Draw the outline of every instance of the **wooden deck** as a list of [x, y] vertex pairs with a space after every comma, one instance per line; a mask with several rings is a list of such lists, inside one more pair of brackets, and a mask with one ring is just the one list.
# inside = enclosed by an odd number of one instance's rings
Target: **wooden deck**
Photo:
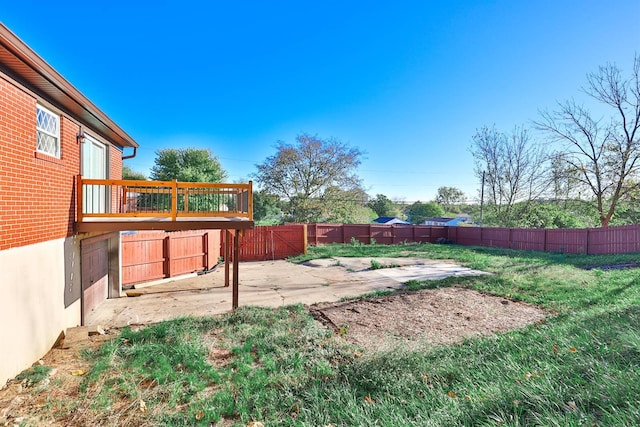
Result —
[[192, 183], [173, 181], [151, 181], [87, 179], [77, 176], [77, 201], [76, 232], [99, 232], [141, 230], [180, 230], [203, 229], [245, 230], [253, 227], [252, 184]]

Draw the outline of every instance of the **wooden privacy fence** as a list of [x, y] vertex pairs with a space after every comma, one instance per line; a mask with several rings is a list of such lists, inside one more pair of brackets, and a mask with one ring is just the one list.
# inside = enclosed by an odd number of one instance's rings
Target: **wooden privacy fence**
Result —
[[[222, 252], [224, 234], [219, 230], [198, 230], [181, 232], [141, 231], [122, 234], [122, 284], [126, 286], [180, 275], [210, 269], [216, 265]], [[245, 231], [239, 242], [239, 261], [259, 261], [281, 259], [306, 253], [306, 225], [273, 226], [260, 226]]]
[[[528, 229], [473, 227], [454, 227], [411, 225], [341, 224], [288, 224], [281, 226], [258, 226], [250, 230], [245, 230], [239, 241], [239, 261], [259, 261], [281, 259], [305, 253], [307, 244], [348, 243], [355, 241], [363, 243], [394, 244], [406, 242], [436, 243], [441, 237], [455, 244], [565, 253], [588, 254], [611, 254], [640, 252], [640, 225], [584, 229]], [[221, 230], [200, 230], [179, 232], [145, 231], [122, 235], [122, 279], [124, 286], [214, 268], [221, 253]]]
[[640, 224], [635, 225], [582, 229], [531, 229], [476, 227], [449, 227], [398, 225], [308, 224], [308, 240], [310, 244], [343, 243], [350, 243], [352, 239], [364, 243], [392, 244], [404, 242], [427, 242], [434, 243], [440, 238], [444, 238], [453, 243], [470, 246], [472, 245], [538, 251], [584, 254], [611, 254], [640, 252]]
[[253, 229], [244, 231], [244, 235], [240, 238], [239, 245], [239, 261], [259, 261], [281, 259], [306, 253], [307, 242], [306, 231], [306, 225], [300, 224], [290, 224], [292, 225], [274, 226], [258, 226]]
[[127, 285], [171, 277], [213, 268], [217, 263], [220, 256], [220, 230], [197, 230], [195, 231], [165, 232], [161, 231], [141, 231], [129, 233], [122, 235], [122, 284]]
[[582, 229], [527, 229], [472, 227], [448, 227], [448, 239], [455, 243], [463, 245], [473, 245], [537, 251], [582, 254], [612, 254], [640, 252], [640, 224], [636, 225]]
[[354, 238], [357, 242], [368, 244], [374, 242], [380, 244], [395, 244], [405, 242], [435, 243], [438, 238], [448, 238], [447, 227], [439, 227], [419, 225], [388, 225], [366, 224], [329, 224], [320, 223], [316, 224], [308, 224], [308, 240], [310, 244], [344, 243], [351, 243]]

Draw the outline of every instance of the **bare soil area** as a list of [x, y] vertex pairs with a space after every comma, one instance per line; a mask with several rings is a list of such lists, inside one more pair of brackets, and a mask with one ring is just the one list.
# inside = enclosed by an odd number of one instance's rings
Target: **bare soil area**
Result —
[[[118, 335], [119, 330], [111, 330], [105, 335], [92, 336], [85, 342], [75, 347], [66, 349], [54, 348], [35, 364], [52, 368], [47, 377], [39, 383], [32, 385], [26, 380], [10, 380], [4, 388], [0, 389], [0, 426], [66, 426], [75, 424], [69, 422], [76, 414], [64, 412], [57, 408], [54, 402], [59, 401], [77, 401], [81, 407], [79, 387], [83, 377], [90, 368], [90, 363], [80, 355], [82, 349], [95, 347]], [[53, 417], [58, 421], [52, 422]]]
[[468, 337], [493, 334], [523, 327], [529, 324], [542, 321], [546, 314], [543, 310], [531, 305], [481, 293], [473, 290], [451, 287], [373, 298], [366, 298], [340, 303], [324, 303], [311, 306], [311, 312], [315, 318], [333, 329], [347, 340], [367, 350], [382, 350], [401, 346], [405, 348], [415, 348], [427, 345], [454, 344]]

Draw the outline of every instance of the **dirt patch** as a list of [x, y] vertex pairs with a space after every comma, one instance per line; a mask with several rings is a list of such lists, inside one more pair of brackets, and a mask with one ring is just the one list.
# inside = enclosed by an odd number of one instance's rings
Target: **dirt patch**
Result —
[[347, 340], [365, 349], [380, 350], [401, 346], [405, 348], [417, 348], [425, 345], [454, 344], [468, 337], [493, 334], [523, 327], [529, 324], [543, 320], [547, 314], [535, 306], [485, 294], [473, 290], [451, 287], [373, 298], [360, 299], [341, 303], [325, 303], [312, 306], [311, 311], [315, 318], [332, 328]]
[[[71, 425], [66, 421], [73, 418], [75, 412], [68, 410], [67, 404], [72, 408], [79, 400], [79, 387], [83, 377], [90, 370], [90, 363], [81, 356], [81, 350], [97, 347], [106, 341], [117, 336], [119, 330], [111, 330], [105, 335], [90, 336], [87, 341], [72, 348], [54, 348], [35, 364], [51, 367], [48, 377], [31, 387], [26, 380], [9, 380], [5, 387], [0, 390], [0, 425], [24, 425], [29, 426], [52, 425]], [[58, 419], [53, 423], [52, 418]]]
[[604, 270], [616, 270], [631, 269], [640, 268], [640, 263], [634, 262], [628, 262], [624, 263], [603, 264], [597, 265], [590, 265], [583, 268], [586, 270], [591, 270], [595, 269]]

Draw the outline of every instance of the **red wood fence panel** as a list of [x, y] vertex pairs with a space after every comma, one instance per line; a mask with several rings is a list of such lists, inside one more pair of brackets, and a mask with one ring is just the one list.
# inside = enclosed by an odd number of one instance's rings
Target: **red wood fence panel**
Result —
[[454, 243], [467, 246], [480, 246], [499, 247], [523, 250], [586, 254], [607, 254], [640, 252], [640, 224], [636, 225], [586, 229], [527, 229], [484, 227], [437, 227], [413, 225], [345, 224], [308, 224], [309, 244], [350, 243], [352, 238], [359, 242], [365, 243], [394, 244], [405, 242], [435, 242], [442, 237]]
[[342, 224], [313, 224], [313, 240], [309, 240], [310, 242], [314, 242], [314, 244], [325, 243], [344, 243], [343, 227]]
[[588, 229], [589, 253], [596, 254], [614, 254], [621, 253], [640, 252], [640, 225], [628, 225], [630, 226], [612, 227], [593, 229]]
[[544, 251], [545, 249], [546, 230], [542, 229], [511, 229], [511, 233], [510, 238], [511, 242], [510, 249], [515, 249], [535, 251]]
[[589, 232], [585, 229], [548, 229], [546, 232], [546, 238], [545, 251], [563, 253], [584, 254], [588, 254], [587, 236]]
[[364, 244], [368, 244], [371, 242], [370, 229], [369, 224], [342, 224], [343, 234], [343, 243], [350, 243], [354, 241], [357, 241]]
[[491, 247], [510, 248], [510, 229], [506, 228], [483, 228], [482, 233], [482, 245], [485, 246]]
[[206, 269], [207, 265], [207, 249], [205, 238], [206, 232], [198, 231], [169, 232], [167, 237], [169, 246], [169, 253], [168, 257], [169, 269], [168, 276], [171, 277]]
[[[351, 243], [353, 239], [358, 242], [365, 244], [373, 243], [386, 244], [395, 244], [405, 242], [434, 242], [439, 238], [443, 238], [447, 239], [449, 234], [447, 227], [443, 227], [416, 225], [392, 225], [370, 224], [335, 224], [313, 223], [307, 224], [308, 234], [308, 243], [314, 245], [320, 244], [341, 243]], [[292, 222], [285, 225], [294, 225]]]
[[449, 235], [449, 239], [453, 242], [461, 245], [470, 246], [478, 246], [482, 244], [482, 228], [476, 227], [449, 227], [450, 231]]
[[153, 231], [143, 231], [131, 233], [123, 234], [121, 239], [122, 261], [122, 284], [126, 285], [165, 278], [165, 243], [166, 233]]
[[299, 224], [291, 224], [293, 225], [273, 226], [258, 226], [253, 229], [245, 231], [239, 242], [239, 261], [259, 261], [281, 259], [299, 255], [305, 252], [305, 241], [304, 236], [305, 225]]
[[141, 231], [122, 235], [122, 285], [128, 285], [181, 275], [212, 268], [215, 266], [220, 256], [220, 230], [195, 230], [193, 231], [170, 232], [156, 231]]

